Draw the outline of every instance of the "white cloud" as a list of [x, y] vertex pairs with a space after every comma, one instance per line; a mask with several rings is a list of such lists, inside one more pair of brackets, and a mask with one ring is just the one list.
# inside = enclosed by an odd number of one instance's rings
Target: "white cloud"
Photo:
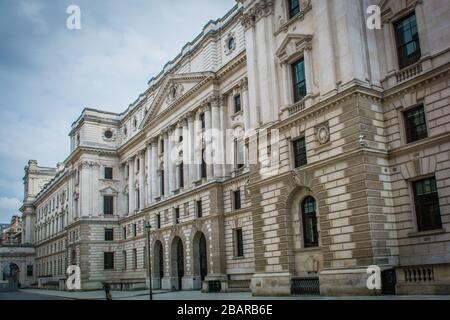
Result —
[[9, 223], [12, 215], [19, 214], [19, 209], [21, 205], [21, 201], [19, 199], [15, 198], [0, 197], [0, 223]]

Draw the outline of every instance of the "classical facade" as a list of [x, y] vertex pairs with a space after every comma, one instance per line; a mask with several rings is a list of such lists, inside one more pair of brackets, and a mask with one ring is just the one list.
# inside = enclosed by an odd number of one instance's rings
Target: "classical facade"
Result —
[[[148, 263], [150, 259], [153, 288], [214, 291], [251, 290], [254, 295], [280, 295], [318, 293], [325, 295], [374, 294], [367, 288], [367, 267], [375, 265], [381, 269], [382, 289], [376, 293], [450, 293], [450, 89], [450, 7], [447, 0], [335, 1], [319, 0], [241, 0], [222, 18], [208, 23], [198, 37], [184, 46], [181, 53], [148, 83], [148, 89], [121, 114], [86, 108], [70, 130], [71, 153], [57, 168], [43, 168], [31, 160], [26, 168], [22, 242], [35, 246], [35, 281], [42, 285], [64, 279], [67, 265], [80, 266], [82, 290], [99, 289], [104, 281], [119, 289], [131, 289], [149, 286]], [[366, 24], [368, 7], [373, 4], [379, 7], [380, 29]], [[149, 249], [146, 224], [151, 225]]]

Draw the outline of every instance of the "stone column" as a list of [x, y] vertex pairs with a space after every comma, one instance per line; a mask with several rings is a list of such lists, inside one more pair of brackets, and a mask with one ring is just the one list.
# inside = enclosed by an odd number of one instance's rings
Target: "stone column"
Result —
[[249, 130], [250, 128], [250, 111], [249, 104], [248, 83], [248, 78], [246, 77], [242, 79], [241, 84], [241, 91], [242, 97], [241, 101], [244, 119], [245, 130]]
[[169, 196], [169, 177], [170, 179], [169, 161], [170, 157], [169, 156], [169, 135], [168, 131], [165, 131], [164, 134], [163, 138], [164, 148], [164, 195], [165, 197]]
[[91, 213], [89, 212], [90, 208], [89, 203], [90, 185], [89, 181], [90, 171], [90, 166], [88, 162], [84, 162], [81, 164], [80, 183], [79, 181], [80, 191], [81, 195], [80, 196], [79, 204], [80, 208], [80, 212], [79, 216], [87, 216]]
[[128, 173], [129, 171], [128, 179], [129, 197], [128, 195], [129, 201], [128, 200], [129, 203], [128, 214], [134, 213], [136, 207], [135, 204], [135, 178], [134, 161], [134, 157], [132, 157], [132, 158], [128, 160], [128, 164], [129, 168]]
[[152, 146], [150, 142], [148, 145], [147, 143], [147, 156], [146, 154], [147, 160], [147, 167], [146, 171], [147, 177], [147, 183], [146, 204], [148, 205], [152, 203], [153, 201], [152, 192], [152, 186], [153, 188], [152, 182], [152, 178], [154, 178], [153, 172], [152, 169], [152, 160], [153, 162], [152, 153]]
[[93, 216], [100, 216], [103, 211], [104, 210], [100, 210], [100, 190], [99, 186], [100, 164], [98, 163], [93, 163], [92, 166], [92, 212]]
[[195, 114], [193, 113], [189, 113], [187, 117], [187, 123], [188, 131], [187, 138], [189, 161], [189, 171], [188, 169], [189, 175], [189, 187], [193, 187], [194, 185], [194, 181], [196, 181], [198, 177], [197, 178], [198, 165], [196, 164], [195, 157], [195, 151], [196, 147], [195, 142], [195, 122], [194, 124]]
[[190, 134], [188, 128], [188, 121], [187, 119], [183, 119], [182, 136], [183, 134], [183, 149], [184, 179], [184, 189], [189, 189], [190, 187], [190, 172], [191, 168], [190, 163], [191, 163], [190, 158]]
[[173, 153], [174, 153], [175, 144], [174, 141], [174, 129], [172, 126], [170, 129], [169, 127], [168, 140], [168, 148], [169, 148], [167, 156], [169, 172], [169, 188], [167, 196], [169, 196], [176, 188], [176, 165]]
[[201, 169], [200, 167], [202, 163], [202, 151], [204, 142], [203, 141], [203, 134], [201, 126], [200, 115], [204, 112], [204, 108], [200, 108], [197, 113], [196, 117], [196, 121], [194, 121], [194, 148], [193, 146], [194, 153], [194, 157], [195, 171], [196, 175], [194, 181], [198, 181], [201, 180]]
[[213, 155], [212, 160], [213, 158], [213, 175], [214, 179], [219, 179], [222, 175], [222, 165], [221, 161], [222, 156], [221, 129], [219, 101], [219, 97], [214, 97], [211, 101], [212, 130], [211, 135], [212, 149]]
[[212, 155], [211, 134], [211, 123], [212, 125], [211, 116], [211, 106], [209, 102], [206, 106], [205, 111], [205, 154], [206, 162], [207, 180], [209, 180], [213, 178], [213, 171], [212, 158], [211, 153]]
[[145, 150], [143, 150], [139, 152], [138, 161], [140, 162], [139, 169], [139, 207], [137, 207], [141, 210], [144, 209], [145, 205], [145, 197], [146, 199], [145, 192], [145, 163], [144, 159], [145, 155]]
[[151, 191], [151, 202], [153, 203], [155, 199], [161, 195], [161, 193], [159, 189], [159, 179], [157, 170], [158, 166], [158, 139], [154, 137], [151, 141], [151, 167], [150, 171]]

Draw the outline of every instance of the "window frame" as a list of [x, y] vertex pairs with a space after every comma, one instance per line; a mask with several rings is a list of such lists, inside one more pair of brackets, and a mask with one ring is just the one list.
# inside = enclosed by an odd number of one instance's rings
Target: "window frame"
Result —
[[107, 180], [111, 180], [115, 179], [113, 177], [113, 167], [104, 167], [104, 179]]
[[[103, 198], [103, 214], [107, 216], [113, 216], [114, 214], [114, 196], [110, 195], [104, 195]], [[110, 212], [108, 209], [107, 211], [109, 204], [110, 206]], [[112, 201], [109, 203], [106, 201], [108, 200]]]
[[[114, 241], [114, 229], [112, 228], [105, 228], [104, 231], [104, 241]], [[110, 237], [108, 236], [109, 234], [110, 236]]]
[[[301, 215], [303, 239], [303, 248], [315, 248], [319, 247], [319, 232], [318, 225], [317, 204], [317, 200], [311, 196], [307, 196], [301, 201], [300, 205]], [[307, 225], [307, 219], [310, 220], [311, 218], [313, 225], [313, 237], [317, 240], [314, 242], [308, 241], [306, 229]], [[314, 212], [305, 212], [305, 205], [307, 200], [312, 199], [314, 202]]]
[[242, 227], [240, 228], [233, 229], [234, 250], [234, 258], [245, 258], [244, 247], [243, 231]]
[[[417, 22], [417, 16], [415, 10], [413, 10], [395, 20], [392, 24], [393, 33], [394, 37], [395, 53], [397, 57], [397, 63], [399, 70], [404, 69], [416, 63], [421, 59], [422, 55], [422, 51], [421, 47], [420, 42], [419, 30]], [[400, 41], [398, 32], [397, 31], [397, 26], [406, 20], [413, 16], [415, 17], [415, 22], [417, 31], [416, 36], [417, 34], [417, 39], [411, 38], [411, 41], [405, 43], [399, 46]], [[406, 62], [401, 59], [400, 50], [401, 47], [405, 47], [409, 44], [415, 42], [418, 48], [415, 52], [415, 54], [418, 50], [418, 56], [415, 60], [410, 62]]]
[[234, 114], [236, 114], [242, 111], [242, 107], [241, 94], [239, 93], [235, 95], [234, 94], [233, 101], [233, 108]]
[[[423, 176], [419, 178], [410, 181], [410, 188], [413, 201], [412, 206], [414, 212], [414, 216], [416, 228], [417, 232], [423, 232], [437, 230], [441, 230], [443, 227], [439, 193], [437, 186], [437, 181], [435, 175], [429, 175], [427, 176]], [[419, 206], [419, 200], [417, 194], [416, 188], [416, 184], [427, 180], [434, 180], [436, 191], [434, 192], [438, 208], [438, 212], [437, 216], [439, 221], [438, 225], [431, 226], [427, 227], [422, 227], [421, 225], [423, 213], [419, 208], [424, 206]], [[429, 212], [426, 213], [429, 214]]]
[[[114, 270], [114, 252], [104, 252], [104, 270]], [[112, 261], [108, 261], [108, 256], [111, 260]]]
[[[294, 169], [300, 168], [305, 166], [308, 165], [308, 160], [306, 144], [306, 138], [305, 136], [301, 136], [291, 140], [292, 156], [292, 162]], [[296, 143], [301, 142], [299, 141], [303, 141], [304, 147], [304, 163], [297, 165], [297, 158], [301, 156], [302, 155], [298, 155], [297, 157], [296, 152], [297, 148], [296, 147]]]
[[[306, 63], [303, 55], [301, 57], [295, 60], [291, 63], [290, 64], [291, 76], [293, 95], [293, 100], [294, 104], [298, 102], [303, 100], [307, 95], [308, 94], [307, 87], [306, 70], [305, 65]], [[297, 76], [297, 71], [296, 66], [300, 64], [301, 63], [303, 63], [303, 79], [300, 81], [298, 81]], [[303, 83], [304, 93], [301, 97], [299, 94], [299, 85], [301, 83]]]
[[[419, 104], [402, 111], [401, 114], [404, 126], [405, 143], [408, 144], [414, 143], [425, 139], [429, 137], [428, 132], [429, 132], [428, 128], [428, 124], [425, 106], [424, 104]], [[422, 108], [423, 118], [423, 124], [425, 127], [425, 136], [421, 137], [416, 137], [416, 139], [412, 140], [409, 123], [407, 115], [417, 110]]]
[[203, 216], [203, 207], [202, 200], [200, 199], [198, 200], [196, 200], [196, 217], [198, 218], [202, 218]]
[[[238, 210], [242, 209], [242, 196], [240, 188], [232, 191], [233, 211], [234, 210]], [[239, 195], [238, 199], [237, 196], [237, 195]], [[240, 199], [237, 201], [235, 200]], [[240, 205], [237, 205], [238, 204]]]
[[[289, 20], [297, 16], [301, 13], [301, 0], [291, 0], [287, 0], [287, 4], [288, 18]], [[294, 7], [292, 7], [292, 5], [293, 1], [297, 1], [298, 3], [298, 5]]]

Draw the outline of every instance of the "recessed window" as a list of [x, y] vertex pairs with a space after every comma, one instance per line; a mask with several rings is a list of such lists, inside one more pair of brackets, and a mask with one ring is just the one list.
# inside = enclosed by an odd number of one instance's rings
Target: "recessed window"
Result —
[[104, 178], [107, 180], [112, 180], [113, 178], [113, 168], [111, 167], [105, 167], [104, 172]]
[[106, 230], [105, 228], [105, 233], [104, 237], [105, 241], [113, 241], [114, 239], [114, 230], [111, 228], [107, 228]]
[[243, 257], [244, 255], [243, 237], [243, 233], [242, 229], [235, 229], [233, 233], [234, 233], [234, 245], [235, 257]]
[[110, 130], [106, 130], [104, 133], [105, 138], [110, 139], [113, 137], [113, 132]]
[[137, 249], [133, 249], [133, 268], [136, 269], [137, 269]]
[[314, 198], [309, 196], [304, 199], [302, 203], [302, 219], [303, 225], [304, 245], [306, 248], [310, 247], [314, 247], [318, 246], [318, 236], [317, 225], [316, 206], [316, 202]]
[[201, 171], [201, 178], [207, 178], [207, 166], [205, 158], [205, 149], [203, 149], [202, 152], [202, 158], [201, 169], [200, 167]]
[[404, 112], [406, 135], [407, 139], [407, 143], [410, 143], [427, 138], [427, 128], [426, 123], [424, 106], [422, 105], [418, 107]]
[[127, 254], [126, 250], [124, 250], [122, 251], [123, 263], [123, 270], [126, 270], [127, 268]]
[[178, 167], [178, 172], [179, 176], [178, 178], [179, 184], [179, 188], [184, 188], [184, 165], [182, 161], [181, 163]]
[[137, 235], [137, 225], [135, 224], [133, 224], [133, 237], [136, 237]]
[[122, 232], [123, 230], [123, 235], [122, 233], [123, 239], [127, 239], [127, 228], [125, 227], [123, 227]]
[[163, 154], [164, 154], [164, 141], [162, 138], [160, 141], [160, 153]]
[[175, 224], [179, 224], [180, 222], [180, 212], [179, 208], [175, 208], [174, 211], [174, 213], [175, 217], [174, 215]]
[[233, 206], [234, 210], [238, 210], [241, 209], [241, 194], [240, 190], [236, 190], [232, 192], [233, 196]]
[[232, 38], [229, 38], [227, 45], [229, 50], [231, 51], [235, 49], [236, 45], [236, 42], [234, 37], [230, 37]]
[[288, 0], [289, 12], [289, 18], [293, 18], [295, 16], [300, 13], [300, 0]]
[[164, 173], [164, 170], [161, 170], [160, 175], [160, 192], [163, 197], [165, 193]]
[[307, 92], [306, 87], [305, 68], [304, 63], [304, 59], [302, 58], [296, 62], [291, 65], [292, 71], [293, 86], [294, 96], [294, 102], [297, 102], [301, 100], [305, 97]]
[[160, 214], [156, 214], [156, 229], [160, 229], [161, 227], [161, 216]]
[[235, 139], [234, 144], [235, 159], [236, 167], [237, 169], [241, 169], [245, 164], [245, 145], [243, 140], [241, 139]]
[[104, 215], [113, 215], [114, 213], [114, 204], [113, 206], [114, 197], [112, 196], [105, 196], [103, 197], [104, 207]]
[[32, 277], [33, 275], [33, 265], [27, 265], [27, 277]]
[[104, 270], [110, 270], [114, 269], [114, 253], [112, 252], [104, 252]]
[[196, 203], [196, 212], [197, 218], [201, 218], [203, 216], [202, 211], [203, 207], [202, 209], [202, 200], [197, 200]]
[[420, 59], [421, 55], [421, 51], [420, 47], [418, 30], [417, 25], [415, 13], [412, 13], [394, 24], [396, 38], [397, 52], [399, 65], [400, 69], [404, 68], [416, 62]]
[[133, 120], [133, 126], [135, 130], [137, 127], [137, 120], [135, 117]]
[[205, 114], [203, 113], [201, 113], [199, 117], [201, 122], [201, 128], [204, 129], [205, 129]]
[[236, 95], [235, 97], [234, 95], [234, 112], [237, 113], [241, 111], [241, 97], [240, 95]]
[[306, 165], [307, 163], [306, 146], [304, 137], [301, 138], [294, 141], [293, 142], [294, 163], [295, 168], [297, 168]]
[[413, 182], [413, 187], [415, 208], [417, 220], [418, 231], [424, 231], [442, 228], [442, 224], [440, 212], [439, 200], [435, 177], [431, 177], [423, 180]]

